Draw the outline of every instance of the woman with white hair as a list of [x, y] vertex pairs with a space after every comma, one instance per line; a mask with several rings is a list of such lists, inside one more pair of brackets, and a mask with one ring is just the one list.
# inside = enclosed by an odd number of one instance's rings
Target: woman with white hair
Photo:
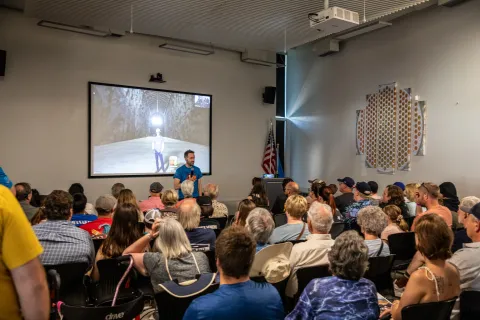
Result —
[[267, 246], [268, 246], [268, 241], [275, 227], [275, 225], [270, 212], [263, 208], [254, 208], [249, 214], [246, 220], [246, 228], [252, 235], [256, 242], [256, 253]]
[[186, 180], [182, 182], [180, 187], [182, 192], [184, 196], [184, 199], [183, 199], [176, 204], [176, 208], [179, 208], [182, 203], [187, 202], [192, 202], [196, 203], [196, 201], [194, 197], [193, 199], [194, 186], [194, 182], [190, 180]]
[[[209, 265], [208, 259], [204, 253], [200, 252], [193, 252], [188, 239], [180, 223], [174, 219], [167, 218], [159, 220], [153, 224], [152, 231], [148, 233], [124, 250], [123, 255], [130, 254], [133, 258], [135, 267], [143, 276], [150, 276], [151, 281], [155, 294], [160, 290], [158, 284], [176, 279], [181, 283], [188, 280], [194, 279], [196, 274], [207, 273], [211, 271]], [[158, 252], [144, 252], [151, 240], [155, 240], [153, 249]]]
[[214, 211], [212, 216], [213, 218], [220, 217], [227, 217], [228, 215], [228, 210], [225, 204], [218, 202], [217, 200], [219, 193], [219, 189], [218, 185], [210, 183], [204, 187], [204, 196], [209, 196], [212, 200], [212, 204]]
[[369, 257], [387, 256], [391, 254], [388, 246], [385, 242], [381, 240], [380, 236], [383, 231], [387, 226], [387, 219], [385, 213], [379, 207], [373, 206], [368, 206], [358, 211], [357, 222], [361, 229], [361, 231], [365, 237], [365, 243], [368, 248], [368, 253]]

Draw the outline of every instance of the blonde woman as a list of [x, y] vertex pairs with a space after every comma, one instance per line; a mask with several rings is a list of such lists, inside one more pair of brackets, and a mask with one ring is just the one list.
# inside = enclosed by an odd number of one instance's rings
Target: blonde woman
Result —
[[118, 196], [117, 202], [117, 206], [128, 203], [133, 205], [136, 207], [138, 214], [138, 221], [143, 222], [144, 218], [143, 214], [139, 207], [138, 202], [132, 190], [128, 189], [124, 189], [122, 190], [121, 190]]
[[293, 240], [305, 240], [310, 233], [308, 229], [307, 224], [302, 221], [302, 218], [306, 213], [308, 209], [308, 205], [307, 201], [304, 196], [296, 195], [291, 195], [287, 200], [285, 204], [285, 208], [287, 217], [287, 224], [275, 228], [269, 242], [271, 243], [275, 243]]
[[218, 202], [217, 200], [219, 193], [219, 189], [218, 185], [210, 183], [205, 186], [203, 195], [212, 198], [212, 203], [214, 210], [212, 217], [214, 218], [217, 217], [227, 217], [228, 215], [228, 210], [225, 204]]
[[387, 243], [388, 243], [388, 236], [392, 234], [400, 233], [409, 231], [409, 227], [405, 220], [404, 220], [399, 207], [395, 205], [387, 205], [383, 210], [387, 217], [387, 227], [382, 231], [381, 235], [381, 239]]
[[[194, 279], [196, 274], [207, 273], [211, 271], [209, 266], [208, 259], [204, 253], [200, 252], [193, 252], [188, 239], [180, 223], [174, 219], [161, 219], [152, 225], [152, 231], [142, 237], [126, 249], [123, 253], [125, 255], [130, 254], [133, 258], [135, 267], [143, 276], [150, 276], [151, 282], [155, 293], [159, 292], [160, 288], [158, 284], [177, 279], [180, 283], [189, 280]], [[151, 252], [143, 253], [150, 242], [155, 239], [154, 248], [157, 252]]]
[[418, 183], [410, 183], [406, 185], [404, 193], [405, 195], [405, 202], [408, 208], [410, 218], [411, 217], [413, 217], [422, 212], [422, 210], [421, 206], [418, 206], [415, 200], [415, 194], [420, 186], [420, 184]]
[[178, 195], [176, 191], [172, 189], [168, 190], [166, 190], [163, 194], [162, 192], [161, 200], [165, 207], [159, 211], [162, 212], [163, 217], [172, 217], [176, 219], [177, 219], [177, 210], [176, 205], [178, 201]]

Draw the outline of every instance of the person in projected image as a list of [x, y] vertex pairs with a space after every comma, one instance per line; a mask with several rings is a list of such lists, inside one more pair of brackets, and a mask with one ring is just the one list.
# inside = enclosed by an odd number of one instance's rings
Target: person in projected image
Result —
[[195, 153], [191, 150], [187, 150], [184, 154], [185, 164], [177, 169], [174, 175], [174, 189], [178, 191], [179, 200], [182, 200], [184, 197], [182, 190], [180, 188], [182, 182], [186, 180], [190, 180], [194, 182], [194, 188], [193, 192], [192, 197], [195, 198], [199, 197], [199, 190], [202, 190], [202, 184], [201, 180], [202, 176], [202, 173], [200, 169], [194, 165], [195, 161]]
[[[163, 153], [165, 145], [164, 137], [160, 135], [160, 128], [156, 128], [156, 135], [152, 143], [152, 150], [154, 150], [157, 172], [158, 173], [161, 171], [166, 172], [166, 168], [164, 168], [164, 162]], [[159, 167], [159, 159], [160, 161], [161, 167]]]

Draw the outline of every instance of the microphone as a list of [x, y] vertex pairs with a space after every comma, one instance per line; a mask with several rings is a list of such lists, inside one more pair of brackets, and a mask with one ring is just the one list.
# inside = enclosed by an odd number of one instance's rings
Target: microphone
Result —
[[193, 177], [194, 175], [194, 170], [192, 167], [190, 176]]

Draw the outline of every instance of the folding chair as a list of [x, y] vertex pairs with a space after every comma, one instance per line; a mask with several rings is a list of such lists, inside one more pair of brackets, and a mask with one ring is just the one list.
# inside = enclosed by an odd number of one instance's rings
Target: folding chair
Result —
[[345, 229], [345, 223], [341, 222], [336, 222], [334, 223], [333, 223], [329, 233], [331, 234], [332, 239], [336, 239]]
[[403, 233], [392, 234], [388, 238], [388, 242], [391, 254], [395, 254], [395, 259], [392, 268], [393, 271], [403, 270], [407, 268], [416, 252], [415, 236], [415, 232], [407, 232]]
[[456, 301], [457, 297], [448, 300], [437, 302], [425, 303], [421, 304], [417, 304], [404, 307], [401, 312], [403, 320], [422, 320], [426, 319], [445, 320], [449, 320], [453, 308]]
[[280, 214], [275, 214], [273, 217], [275, 223], [275, 227], [278, 227], [287, 224], [287, 219], [286, 214], [282, 213]]
[[480, 291], [463, 291], [460, 295], [460, 320], [476, 320], [480, 319]]
[[[93, 285], [93, 295], [96, 305], [101, 304], [106, 301], [112, 300], [116, 290], [117, 285], [124, 275], [128, 267], [129, 266], [123, 263], [129, 256], [126, 257], [122, 257], [110, 259], [106, 259], [97, 261], [97, 267], [99, 272], [100, 278], [98, 282]], [[120, 298], [131, 296], [136, 291], [131, 284], [134, 270], [132, 269], [127, 275], [120, 288], [118, 294]]]
[[52, 303], [54, 304], [60, 300], [61, 300], [69, 304], [83, 306], [87, 304], [88, 298], [87, 288], [84, 281], [85, 275], [89, 267], [88, 263], [84, 262], [85, 263], [75, 263], [56, 265], [45, 265], [44, 267], [48, 276], [48, 281], [50, 285], [50, 290], [52, 290]]
[[391, 272], [394, 259], [396, 255], [388, 255], [390, 256], [378, 257], [369, 257], [369, 267], [365, 273], [364, 278], [371, 280], [375, 284], [377, 291], [381, 294], [385, 296], [387, 295], [392, 296], [394, 295], [393, 280], [391, 276]]
[[320, 278], [327, 277], [331, 276], [331, 271], [330, 273], [329, 265], [320, 265], [316, 266], [301, 268], [296, 271], [296, 273], [298, 284], [298, 290], [294, 298], [295, 306], [300, 296], [310, 281], [314, 279]]

